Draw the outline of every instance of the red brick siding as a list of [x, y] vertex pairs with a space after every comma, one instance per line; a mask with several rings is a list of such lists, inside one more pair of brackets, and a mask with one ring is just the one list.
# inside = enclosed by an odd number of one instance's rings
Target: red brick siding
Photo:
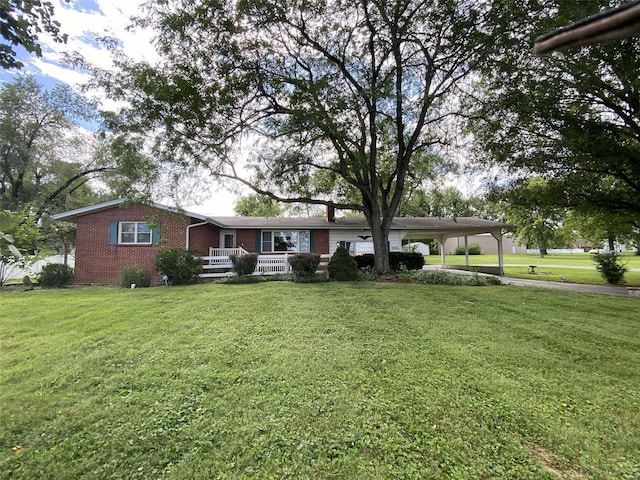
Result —
[[[195, 256], [205, 256], [209, 255], [209, 247], [219, 248], [220, 232], [219, 228], [210, 224], [190, 228], [189, 237], [189, 249]], [[194, 220], [196, 224], [201, 222]]]
[[[174, 247], [185, 248], [185, 230], [188, 218], [144, 206], [136, 205], [125, 208], [114, 208], [81, 216], [77, 221], [76, 251], [75, 260], [75, 282], [80, 284], [97, 283], [116, 284], [119, 280], [123, 267], [131, 265], [148, 268], [152, 273], [152, 281], [157, 282], [161, 280], [154, 267], [154, 258], [159, 249], [164, 245]], [[160, 245], [109, 245], [109, 221], [145, 221], [154, 218], [161, 224]]]
[[315, 230], [315, 252], [313, 253], [328, 254], [329, 252], [329, 230]]
[[256, 236], [257, 234], [255, 229], [249, 229], [245, 230], [236, 230], [236, 241], [237, 247], [241, 247], [250, 252], [256, 252]]

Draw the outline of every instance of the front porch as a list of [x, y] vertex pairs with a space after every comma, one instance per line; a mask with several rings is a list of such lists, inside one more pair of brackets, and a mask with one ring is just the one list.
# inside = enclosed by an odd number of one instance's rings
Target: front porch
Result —
[[[221, 278], [235, 275], [230, 257], [234, 255], [241, 256], [251, 253], [240, 247], [236, 248], [210, 248], [208, 256], [200, 257], [202, 261], [203, 272], [198, 276], [201, 278]], [[289, 257], [294, 253], [285, 252], [280, 253], [268, 254], [259, 254], [256, 270], [252, 275], [274, 275], [291, 273], [291, 267], [288, 262]], [[330, 254], [325, 254], [321, 256], [318, 273], [325, 270], [330, 258]]]

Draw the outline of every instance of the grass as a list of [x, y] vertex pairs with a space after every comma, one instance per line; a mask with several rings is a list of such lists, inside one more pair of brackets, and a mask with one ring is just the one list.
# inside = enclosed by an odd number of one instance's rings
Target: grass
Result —
[[[596, 265], [591, 254], [550, 254], [542, 258], [536, 255], [518, 254], [504, 254], [504, 269], [505, 275], [517, 278], [531, 279], [560, 282], [565, 280], [561, 277], [566, 277], [567, 282], [584, 284], [607, 285], [606, 281], [595, 268]], [[494, 254], [483, 254], [475, 256], [469, 256], [469, 264], [474, 265], [498, 265], [498, 257]], [[622, 255], [622, 262], [630, 269], [640, 269], [640, 256], [626, 253]], [[626, 271], [624, 278], [624, 285], [631, 286], [640, 286], [640, 270], [636, 271]], [[446, 261], [447, 265], [465, 265], [465, 255], [446, 255]], [[428, 264], [440, 264], [440, 257], [435, 255], [425, 257]], [[530, 273], [529, 265], [537, 265], [535, 276]]]
[[637, 479], [640, 474], [640, 323], [637, 299], [513, 287], [451, 287], [369, 282], [309, 284], [279, 282], [247, 285], [198, 285], [189, 287], [138, 289], [79, 288], [60, 290], [0, 291], [0, 317], [2, 324], [0, 415], [0, 474], [3, 478], [286, 479], [430, 479]]

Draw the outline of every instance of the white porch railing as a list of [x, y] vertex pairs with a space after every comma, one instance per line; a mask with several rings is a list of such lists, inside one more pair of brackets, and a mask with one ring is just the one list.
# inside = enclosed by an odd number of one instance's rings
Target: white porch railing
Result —
[[[210, 256], [201, 257], [203, 264], [203, 273], [200, 274], [200, 278], [214, 278], [225, 277], [235, 275], [232, 271], [233, 266], [229, 256], [234, 254], [239, 255], [249, 253], [242, 249], [210, 249]], [[256, 270], [252, 275], [268, 275], [284, 274], [292, 272], [288, 260], [290, 254], [285, 253], [283, 254], [267, 254], [259, 255]], [[321, 256], [319, 267], [326, 268], [330, 255], [326, 254]], [[221, 250], [235, 251], [227, 255], [221, 255]], [[235, 253], [236, 250], [242, 250], [242, 252]]]

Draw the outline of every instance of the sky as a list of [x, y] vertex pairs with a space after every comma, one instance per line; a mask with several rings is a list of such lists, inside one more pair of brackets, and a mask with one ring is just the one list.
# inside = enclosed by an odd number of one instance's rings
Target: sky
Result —
[[[152, 32], [130, 31], [126, 28], [131, 24], [131, 18], [141, 14], [140, 6], [148, 0], [72, 0], [68, 2], [61, 0], [50, 0], [55, 9], [54, 17], [61, 25], [61, 33], [69, 35], [66, 44], [55, 43], [46, 33], [39, 36], [42, 52], [42, 57], [30, 55], [24, 50], [18, 50], [18, 58], [26, 65], [19, 71], [10, 71], [0, 70], [0, 83], [11, 81], [20, 73], [34, 76], [38, 82], [49, 89], [59, 83], [65, 83], [77, 89], [89, 79], [86, 72], [67, 67], [61, 62], [64, 52], [77, 52], [97, 66], [103, 68], [109, 68], [111, 64], [110, 53], [95, 42], [95, 37], [108, 36], [118, 39], [125, 54], [135, 59], [153, 61], [155, 54], [152, 44]], [[187, 210], [203, 214], [222, 216], [233, 215], [233, 209], [237, 196], [220, 188], [213, 188], [208, 200], [204, 200], [197, 203], [180, 205]], [[173, 204], [171, 199], [159, 198], [158, 203]], [[109, 100], [101, 99], [103, 106], [108, 109], [110, 105]]]

